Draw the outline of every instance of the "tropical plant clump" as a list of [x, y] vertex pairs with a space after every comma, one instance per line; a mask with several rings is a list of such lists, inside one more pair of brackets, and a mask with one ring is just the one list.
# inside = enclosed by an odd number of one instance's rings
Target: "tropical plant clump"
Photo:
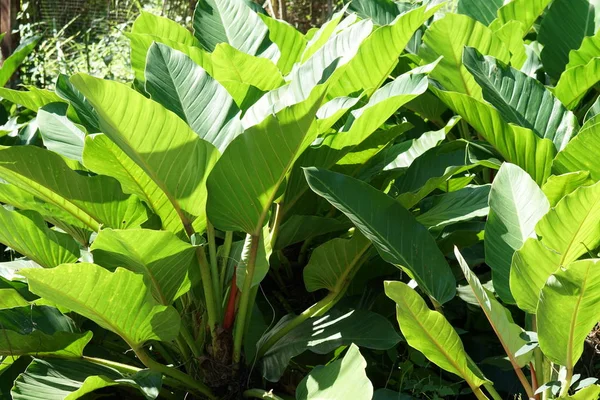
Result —
[[600, 37], [594, 6], [589, 0], [421, 1], [353, 0], [322, 26], [303, 34], [245, 0], [201, 0], [194, 13], [193, 33], [167, 18], [141, 13], [128, 33], [134, 81], [122, 83], [80, 73], [56, 76], [56, 91], [29, 87], [24, 90], [0, 89], [0, 96], [27, 109], [28, 141], [0, 138], [0, 242], [9, 247], [13, 260], [0, 264], [0, 391], [14, 399], [73, 399], [84, 397], [167, 399], [201, 398], [334, 399], [501, 399], [506, 398], [595, 400], [600, 394], [594, 340], [600, 315], [600, 163], [600, 101], [595, 87], [600, 80]]

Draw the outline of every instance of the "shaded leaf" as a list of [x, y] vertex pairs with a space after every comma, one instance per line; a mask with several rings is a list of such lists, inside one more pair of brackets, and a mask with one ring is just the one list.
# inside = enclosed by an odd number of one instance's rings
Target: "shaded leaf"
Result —
[[[446, 260], [437, 247], [433, 238], [426, 229], [415, 220], [414, 216], [394, 199], [363, 182], [343, 175], [315, 168], [305, 168], [306, 178], [312, 190], [324, 198], [348, 217], [366, 237], [370, 239], [384, 260], [401, 268], [414, 279], [425, 292], [443, 304], [455, 296], [455, 280]], [[373, 214], [373, 208], [381, 211]]]
[[509, 287], [509, 279], [512, 259], [515, 252], [520, 249], [528, 238], [535, 237], [535, 229], [537, 222], [550, 210], [550, 204], [542, 191], [526, 172], [514, 164], [504, 163], [495, 177], [489, 197], [490, 213], [486, 225], [484, 242], [486, 262], [492, 270], [494, 288], [503, 301], [509, 303], [515, 303]]

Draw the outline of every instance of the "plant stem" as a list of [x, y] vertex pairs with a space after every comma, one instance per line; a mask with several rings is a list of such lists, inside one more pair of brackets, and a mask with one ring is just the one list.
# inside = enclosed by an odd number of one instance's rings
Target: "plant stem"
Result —
[[84, 356], [83, 355], [82, 359], [89, 362], [96, 364], [110, 367], [122, 372], [130, 374], [134, 374], [142, 370], [142, 369], [129, 365], [109, 360], [99, 358]]
[[186, 385], [188, 388], [193, 389], [210, 399], [216, 399], [216, 398], [210, 389], [202, 383], [197, 381], [190, 376], [174, 368], [169, 367], [159, 363], [154, 360], [146, 353], [144, 349], [138, 348], [133, 348], [134, 351], [143, 364], [150, 369], [161, 373], [169, 377], [173, 378]]
[[485, 395], [481, 389], [481, 388], [478, 387], [473, 389], [473, 392], [478, 400], [489, 400], [489, 398]]
[[484, 386], [490, 394], [494, 400], [502, 400], [502, 398], [498, 393], [494, 387], [493, 384], [489, 383], [488, 384], [484, 384]]
[[563, 386], [559, 396], [560, 398], [568, 396], [570, 386], [572, 381], [573, 375], [573, 368], [567, 368], [567, 375], [565, 381], [563, 382]]
[[198, 347], [191, 333], [186, 326], [182, 322], [180, 329], [180, 334], [183, 338], [188, 347], [190, 348], [194, 357], [199, 358], [202, 356], [202, 352]]
[[335, 304], [339, 294], [336, 292], [330, 292], [327, 296], [307, 309], [284, 326], [267, 340], [260, 348], [257, 353], [257, 359], [261, 358], [274, 345], [284, 336], [309, 318], [320, 315], [330, 309]]
[[275, 217], [273, 223], [272, 227], [270, 231], [270, 242], [272, 247], [274, 247], [276, 243], [278, 237], [280, 224], [283, 217], [282, 206], [278, 203], [276, 203]]
[[217, 320], [221, 320], [222, 309], [220, 305], [222, 300], [222, 289], [220, 283], [219, 271], [218, 266], [216, 251], [215, 230], [213, 225], [208, 220], [207, 225], [207, 232], [209, 253], [210, 261], [211, 277], [211, 281], [213, 288], [213, 292], [218, 306], [216, 310], [217, 312]]
[[203, 247], [197, 247], [196, 252], [200, 267], [201, 278], [204, 291], [205, 305], [208, 316], [208, 324], [214, 346], [216, 343], [216, 336], [215, 331], [217, 324], [217, 307], [211, 283], [211, 278], [210, 267]]
[[[545, 384], [547, 381], [544, 376], [544, 357], [539, 346], [533, 350], [534, 358], [534, 362], [535, 368], [534, 372], [536, 376], [537, 385], [539, 386]], [[531, 315], [531, 320], [532, 330], [537, 333], [537, 320], [535, 315]]]
[[225, 234], [225, 239], [224, 241], [221, 262], [220, 281], [219, 281], [221, 289], [223, 289], [225, 284], [225, 277], [227, 273], [227, 266], [229, 259], [232, 244], [233, 236], [233, 232], [227, 231]]
[[281, 397], [277, 396], [270, 391], [268, 392], [264, 390], [260, 389], [250, 389], [243, 392], [243, 397], [248, 398], [270, 399], [271, 400], [283, 400]]
[[236, 326], [234, 338], [233, 361], [236, 364], [240, 362], [241, 358], [241, 351], [249, 305], [256, 260], [260, 241], [260, 235], [251, 235], [251, 243], [250, 250], [243, 287], [241, 294], [239, 307], [236, 322]]

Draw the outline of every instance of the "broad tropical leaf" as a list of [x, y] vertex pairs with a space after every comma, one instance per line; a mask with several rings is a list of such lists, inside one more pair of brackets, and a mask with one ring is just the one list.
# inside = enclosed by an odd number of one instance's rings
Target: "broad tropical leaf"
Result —
[[501, 303], [497, 301], [494, 295], [483, 286], [475, 273], [473, 273], [456, 246], [454, 252], [462, 271], [469, 285], [478, 304], [482, 309], [512, 364], [521, 368], [530, 361], [532, 354], [528, 353], [517, 357], [517, 353], [528, 343], [524, 338], [524, 329], [519, 326], [514, 322], [510, 313]]
[[84, 128], [70, 121], [67, 115], [67, 111], [68, 105], [63, 103], [53, 103], [40, 108], [37, 115], [37, 122], [45, 147], [52, 151], [70, 159], [81, 162], [86, 133]]
[[598, 268], [599, 260], [580, 260], [566, 266], [550, 276], [542, 289], [536, 317], [538, 322], [538, 335], [540, 347], [546, 357], [555, 363], [572, 369], [582, 355], [584, 348], [584, 342], [589, 333], [600, 320], [600, 309], [598, 305], [600, 301], [600, 268]]
[[325, 136], [319, 144], [309, 147], [297, 161], [288, 184], [284, 205], [286, 210], [291, 209], [308, 189], [300, 168], [311, 166], [330, 168], [352, 150], [363, 142], [385, 122], [397, 109], [426, 91], [428, 86], [426, 74], [404, 74], [381, 88], [371, 96], [369, 102], [363, 107], [353, 111], [341, 131]]
[[505, 0], [492, 0], [488, 1], [470, 0], [458, 0], [458, 13], [466, 15], [480, 22], [485, 25], [489, 25], [496, 17], [499, 8], [503, 6]]
[[386, 295], [396, 303], [396, 309], [397, 319], [401, 330], [408, 344], [422, 353], [431, 361], [443, 369], [459, 376], [464, 379], [473, 390], [486, 383], [486, 379], [480, 375], [479, 371], [473, 367], [457, 333], [443, 315], [437, 311], [430, 310], [419, 294], [403, 282], [386, 281], [384, 285]]
[[490, 185], [482, 185], [478, 186], [468, 186], [462, 189], [442, 195], [432, 197], [430, 201], [433, 205], [417, 217], [417, 221], [428, 228], [442, 229], [445, 226], [479, 217], [484, 217], [489, 214], [488, 199], [490, 191]]
[[[411, 208], [428, 195], [442, 185], [446, 185], [452, 176], [460, 174], [480, 165], [497, 168], [497, 162], [493, 154], [488, 149], [481, 147], [476, 144], [462, 140], [458, 140], [442, 144], [427, 151], [412, 162], [404, 174], [395, 181], [394, 186], [398, 193], [397, 199], [405, 208]], [[448, 186], [446, 191], [450, 191]]]
[[323, 217], [308, 215], [293, 215], [281, 225], [278, 233], [276, 243], [273, 244], [274, 249], [279, 250], [312, 237], [322, 235], [333, 232], [347, 230], [352, 226], [348, 223], [334, 218]]
[[378, 25], [386, 25], [390, 24], [395, 20], [397, 16], [411, 9], [411, 5], [407, 3], [397, 2], [390, 0], [353, 0], [349, 5], [349, 11], [357, 13], [359, 17], [365, 19], [370, 18]]
[[591, 186], [581, 187], [565, 197], [537, 223], [535, 230], [538, 237], [527, 240], [521, 249], [515, 253], [512, 263], [510, 274], [510, 283], [511, 291], [519, 307], [533, 315], [536, 311], [539, 297], [539, 293], [549, 276], [561, 267], [565, 267], [600, 244], [600, 209], [598, 205], [600, 201], [600, 182]]
[[371, 400], [373, 395], [373, 386], [367, 376], [366, 371], [367, 363], [360, 353], [359, 348], [354, 344], [352, 344], [343, 358], [325, 366], [317, 366], [301, 381], [296, 390], [296, 399], [301, 400], [340, 400], [351, 398], [358, 400]]
[[138, 349], [148, 340], [170, 341], [176, 338], [179, 332], [180, 317], [174, 308], [160, 305], [153, 298], [144, 281], [144, 277], [121, 268], [112, 273], [96, 264], [80, 263], [78, 264], [65, 264], [52, 269], [28, 269], [21, 272], [28, 280], [30, 290], [45, 299], [80, 314], [122, 337], [132, 349]]
[[270, 208], [277, 195], [278, 189], [297, 158], [316, 137], [314, 118], [322, 99], [324, 87], [319, 87], [306, 101], [285, 109], [269, 117], [263, 122], [248, 129], [231, 143], [217, 163], [208, 180], [209, 193], [207, 211], [210, 221], [218, 228], [223, 230], [242, 231], [258, 237], [266, 220]]
[[[94, 231], [98, 231], [101, 226], [116, 228], [123, 228], [139, 226], [147, 219], [146, 210], [137, 197], [124, 195], [117, 180], [104, 176], [85, 176], [69, 168], [60, 156], [47, 150], [32, 146], [17, 146], [0, 149], [0, 176], [6, 181], [61, 210], [70, 216], [69, 223], [75, 223], [80, 227]], [[37, 160], [33, 164], [30, 160]]]
[[[401, 268], [429, 295], [442, 304], [453, 298], [455, 293], [455, 279], [443, 255], [439, 250], [433, 238], [426, 229], [415, 220], [414, 216], [394, 199], [365, 183], [343, 175], [315, 168], [306, 168], [305, 173], [308, 183], [313, 191], [323, 197], [335, 207], [344, 213], [366, 237], [370, 239], [384, 260]], [[385, 212], [373, 213], [372, 209], [385, 210]]]
[[153, 14], [142, 10], [134, 22], [131, 31], [136, 34], [147, 34], [152, 35], [186, 45], [191, 46], [199, 46], [200, 44], [198, 40], [193, 36], [191, 32], [182, 25], [168, 18]]
[[146, 66], [146, 91], [150, 94], [151, 98], [176, 114], [182, 119], [203, 139], [211, 143], [222, 152], [232, 139], [242, 132], [241, 123], [238, 116], [239, 110], [232, 98], [224, 87], [186, 55], [163, 44], [153, 43], [148, 52], [148, 62]]
[[100, 365], [78, 360], [66, 360], [57, 358], [43, 359], [36, 358], [23, 373], [18, 376], [11, 391], [12, 398], [22, 400], [39, 400], [41, 392], [46, 400], [55, 399], [74, 400], [90, 394], [96, 390], [108, 387], [121, 385], [137, 389], [148, 399], [154, 399], [158, 396], [162, 381], [160, 373], [142, 370], [132, 375], [122, 373], [111, 367]]
[[38, 89], [34, 87], [28, 87], [28, 91], [21, 91], [4, 88], [0, 88], [0, 97], [22, 106], [35, 112], [40, 108], [48, 104], [58, 102], [63, 102], [63, 100], [55, 93], [49, 90], [43, 89]]
[[596, 158], [590, 149], [595, 149], [600, 143], [600, 114], [587, 121], [578, 134], [563, 150], [558, 153], [552, 164], [552, 169], [555, 174], [562, 174], [579, 171], [588, 171], [591, 178], [595, 181], [600, 181], [600, 167], [597, 162]]
[[258, 15], [268, 27], [269, 35], [269, 39], [278, 47], [281, 54], [279, 59], [277, 65], [282, 75], [287, 75], [292, 69], [294, 64], [300, 61], [302, 54], [308, 43], [304, 35], [286, 21], [275, 19], [263, 14]]
[[595, 20], [594, 6], [587, 0], [554, 0], [544, 17], [540, 26], [538, 37], [539, 42], [544, 45], [541, 55], [545, 70], [551, 76], [556, 79], [560, 77], [569, 61], [569, 52], [579, 48], [585, 36], [592, 36], [595, 32]]
[[563, 174], [550, 176], [546, 183], [542, 186], [542, 190], [548, 199], [551, 207], [555, 207], [560, 200], [581, 186], [590, 186], [596, 182], [590, 178], [590, 173], [587, 171], [578, 171]]
[[[60, 74], [56, 83], [56, 94], [69, 103], [73, 109], [76, 116], [80, 123], [86, 128], [89, 133], [96, 133], [100, 131], [99, 126], [98, 117], [94, 109], [84, 96], [75, 88], [69, 80], [69, 77], [63, 74]], [[72, 119], [72, 115], [68, 111], [67, 115]]]
[[190, 290], [192, 269], [200, 270], [196, 263], [195, 248], [189, 244], [179, 239], [170, 232], [141, 229], [119, 230], [104, 229], [100, 232], [94, 241], [90, 249], [94, 257], [94, 262], [99, 265], [111, 270], [122, 267], [143, 275], [151, 289], [153, 296], [160, 304], [169, 305], [180, 296]]
[[[398, 57], [402, 52], [417, 29], [438, 10], [439, 6], [429, 8], [422, 6], [404, 14], [388, 25], [378, 28], [362, 43], [354, 57], [343, 67], [338, 69], [331, 78], [331, 84], [327, 95], [329, 99], [347, 95], [363, 89], [368, 96], [379, 88], [389, 75], [397, 63]], [[364, 71], [370, 71], [366, 75]]]
[[46, 356], [51, 355], [66, 357], [81, 357], [84, 348], [92, 338], [92, 332], [78, 333], [73, 322], [70, 318], [63, 315], [56, 308], [47, 306], [34, 306], [28, 304], [24, 306], [0, 310], [0, 354], [5, 356], [34, 355]]
[[[324, 314], [308, 319], [285, 335], [272, 346], [261, 359], [263, 375], [265, 379], [275, 382], [281, 378], [292, 358], [308, 350], [317, 354], [326, 354], [342, 346], [347, 346], [353, 343], [361, 347], [379, 350], [389, 350], [399, 342], [400, 338], [391, 323], [384, 317], [371, 311], [335, 308]], [[293, 316], [289, 315], [282, 318], [273, 329], [261, 338], [257, 345], [258, 348], [292, 320]]]
[[169, 207], [168, 213], [175, 210], [189, 236], [194, 231], [203, 231], [205, 224], [205, 209], [207, 194], [205, 183], [207, 176], [219, 155], [215, 147], [200, 138], [178, 117], [158, 104], [122, 84], [79, 74], [71, 78], [73, 83], [86, 97], [97, 111], [103, 131], [147, 176], [164, 194], [169, 201], [168, 205], [160, 204], [160, 207]]
[[482, 98], [482, 91], [461, 61], [464, 46], [474, 47], [482, 53], [493, 56], [506, 64], [510, 59], [510, 53], [502, 41], [488, 27], [465, 15], [453, 14], [446, 14], [443, 18], [434, 22], [423, 36], [423, 44], [418, 54], [424, 61], [430, 63], [442, 56], [444, 57], [431, 74], [433, 78], [439, 81], [446, 90], [467, 94], [478, 100]]
[[3, 59], [2, 66], [0, 69], [0, 87], [4, 87], [13, 75], [20, 67], [23, 62], [34, 49], [41, 38], [41, 36], [29, 36], [23, 40], [15, 50], [7, 57]]
[[332, 292], [340, 292], [345, 284], [352, 278], [368, 250], [371, 246], [371, 242], [358, 232], [350, 239], [335, 238], [318, 247], [314, 250], [308, 263], [303, 271], [303, 277], [306, 288], [308, 292], [312, 292], [322, 289], [326, 289]]
[[266, 25], [254, 11], [243, 0], [200, 0], [197, 4], [193, 18], [194, 34], [202, 46], [208, 51], [212, 52], [219, 43], [227, 43], [239, 50], [250, 55], [256, 55], [263, 45], [264, 40], [268, 38], [268, 30]]
[[4, 207], [0, 206], [0, 242], [29, 258], [45, 268], [52, 268], [64, 263], [76, 262], [79, 257], [79, 246], [70, 236], [50, 229], [38, 213], [33, 211], [10, 211]]
[[513, 20], [520, 22], [523, 27], [523, 34], [526, 35], [530, 30], [537, 19], [551, 2], [553, 0], [513, 0], [501, 6], [497, 13], [498, 18], [492, 22], [490, 27], [495, 30]]
[[521, 72], [500, 62], [491, 56], [483, 56], [474, 48], [468, 47], [464, 49], [463, 58], [464, 65], [481, 87], [483, 92], [483, 98], [499, 110], [505, 121], [530, 129], [540, 137], [549, 139], [553, 141], [558, 151], [562, 150], [577, 132], [579, 127], [577, 119], [573, 113], [569, 111], [536, 79], [532, 78]]
[[535, 229], [537, 222], [550, 210], [550, 205], [544, 193], [525, 171], [513, 164], [504, 163], [494, 180], [489, 198], [490, 212], [486, 224], [484, 245], [486, 262], [492, 270], [494, 288], [503, 301], [509, 303], [515, 303], [510, 291], [509, 280], [512, 259], [515, 252], [520, 249], [528, 238], [535, 237]]
[[526, 171], [540, 186], [550, 174], [552, 160], [556, 152], [554, 144], [548, 139], [543, 139], [539, 137], [531, 130], [506, 123], [498, 111], [488, 104], [461, 93], [443, 91], [436, 88], [432, 88], [435, 94], [455, 112], [462, 117], [479, 133], [503, 156], [506, 161], [517, 165]]

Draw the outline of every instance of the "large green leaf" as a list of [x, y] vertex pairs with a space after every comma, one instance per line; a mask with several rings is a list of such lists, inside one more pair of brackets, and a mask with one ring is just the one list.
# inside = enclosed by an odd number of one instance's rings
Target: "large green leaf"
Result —
[[254, 11], [243, 0], [199, 0], [194, 13], [193, 22], [194, 34], [204, 48], [211, 53], [219, 43], [227, 43], [245, 53], [255, 56], [260, 50], [264, 40], [268, 38], [268, 30], [266, 25]]
[[12, 211], [0, 206], [0, 242], [21, 254], [26, 256], [40, 265], [47, 268], [51, 268], [64, 263], [76, 262], [79, 257], [79, 246], [71, 237], [63, 233], [49, 229], [39, 214], [33, 211]]
[[588, 0], [554, 0], [548, 11], [542, 20], [538, 36], [538, 41], [544, 45], [541, 55], [545, 70], [551, 77], [558, 79], [564, 70], [569, 60], [569, 52], [580, 47], [582, 41], [585, 36], [592, 36], [595, 32], [595, 24], [594, 20], [595, 16], [594, 7]]
[[159, 305], [153, 298], [144, 281], [144, 277], [119, 267], [114, 273], [94, 264], [82, 263], [79, 264], [65, 264], [52, 269], [27, 269], [20, 272], [28, 279], [30, 291], [47, 300], [80, 314], [122, 337], [133, 349], [138, 349], [148, 340], [170, 341], [176, 338], [179, 332], [180, 318], [175, 308]]
[[136, 34], [148, 34], [152, 35], [186, 45], [191, 46], [200, 46], [199, 42], [185, 26], [168, 18], [153, 14], [142, 10], [134, 22], [131, 31]]
[[541, 185], [550, 174], [552, 160], [555, 154], [555, 147], [551, 140], [540, 138], [531, 130], [506, 123], [500, 114], [500, 112], [488, 104], [464, 94], [445, 91], [432, 87], [433, 92], [456, 113], [460, 115], [502, 155], [506, 161], [517, 165], [529, 173], [536, 182]]
[[150, 94], [151, 98], [176, 114], [188, 124], [201, 138], [211, 143], [222, 152], [230, 141], [242, 131], [241, 123], [237, 115], [239, 110], [232, 98], [224, 87], [186, 55], [163, 44], [153, 43], [148, 52], [148, 62], [146, 66], [146, 91]]
[[598, 268], [599, 260], [582, 260], [573, 263], [560, 270], [549, 278], [541, 291], [537, 314], [539, 345], [545, 356], [555, 363], [565, 366], [571, 371], [583, 353], [585, 340], [589, 333], [600, 320], [600, 268]]
[[177, 213], [187, 233], [203, 230], [206, 222], [205, 211], [207, 192], [205, 183], [207, 176], [218, 156], [218, 152], [214, 146], [198, 137], [179, 117], [158, 104], [120, 83], [98, 79], [86, 75], [78, 74], [71, 78], [72, 82], [88, 99], [97, 111], [103, 131], [147, 176], [163, 193], [169, 201], [168, 207]]
[[324, 87], [319, 87], [306, 101], [285, 109], [269, 117], [263, 122], [248, 129], [231, 143], [217, 163], [208, 180], [209, 193], [207, 211], [210, 220], [218, 229], [234, 231], [243, 231], [258, 237], [266, 220], [270, 208], [277, 195], [278, 189], [297, 158], [316, 137], [314, 118], [322, 99]]
[[47, 306], [34, 306], [28, 304], [24, 306], [0, 310], [0, 355], [11, 355], [15, 356], [24, 355], [53, 355], [65, 357], [81, 357], [83, 349], [92, 338], [92, 332], [78, 333], [72, 320], [59, 312], [56, 308]]
[[[387, 350], [395, 346], [400, 339], [394, 328], [388, 320], [382, 316], [371, 311], [334, 308], [323, 315], [313, 317], [305, 321], [278, 340], [265, 354], [261, 360], [262, 365], [263, 377], [270, 381], [278, 381], [286, 370], [292, 358], [308, 350], [317, 354], [326, 354], [342, 346], [354, 343], [359, 346], [379, 350]], [[295, 317], [288, 314], [280, 320], [275, 327], [262, 337], [257, 346], [258, 348], [272, 336], [282, 329]]]
[[301, 242], [309, 238], [333, 232], [347, 230], [352, 226], [348, 223], [334, 218], [323, 217], [310, 215], [293, 215], [280, 226], [276, 241], [273, 246], [276, 250], [280, 250], [293, 244]]
[[515, 303], [510, 291], [509, 280], [512, 259], [515, 252], [520, 249], [528, 238], [535, 237], [535, 229], [537, 222], [550, 210], [550, 205], [544, 193], [525, 171], [513, 164], [504, 163], [494, 180], [489, 198], [490, 211], [486, 225], [484, 242], [486, 263], [492, 268], [494, 288], [503, 301], [509, 303]]
[[320, 28], [315, 28], [307, 33], [305, 37], [307, 38], [308, 42], [301, 56], [301, 63], [303, 63], [315, 54], [319, 50], [334, 36], [349, 26], [356, 22], [356, 15], [352, 14], [345, 18], [341, 24], [340, 23], [345, 15], [348, 5], [346, 5], [340, 10], [333, 14], [330, 19], [323, 24]]
[[[600, 33], [597, 32], [596, 35], [584, 37], [580, 47], [576, 50], [572, 50], [569, 54], [569, 61], [554, 90], [554, 92], [561, 101], [571, 109], [575, 108], [583, 98], [588, 91], [600, 80], [600, 46]], [[586, 117], [586, 121], [590, 113], [589, 111]]]
[[431, 197], [428, 203], [431, 202], [431, 207], [417, 217], [417, 221], [426, 227], [431, 228], [439, 229], [458, 222], [465, 221], [478, 217], [484, 217], [488, 215], [488, 198], [490, 190], [490, 185], [481, 185], [479, 186], [468, 186], [462, 189], [442, 195]]
[[118, 267], [122, 267], [143, 275], [151, 288], [153, 296], [160, 304], [168, 305], [191, 288], [190, 276], [192, 268], [199, 269], [196, 263], [195, 248], [189, 244], [179, 239], [171, 232], [141, 229], [121, 230], [113, 230], [107, 229], [101, 231], [94, 241], [90, 249], [94, 258], [94, 262], [110, 270], [114, 270]]
[[489, 25], [495, 18], [500, 7], [503, 6], [504, 0], [491, 0], [487, 1], [473, 0], [458, 0], [458, 13], [466, 15], [480, 22], [485, 25]]
[[403, 282], [386, 281], [384, 285], [386, 295], [396, 303], [396, 313], [400, 328], [408, 344], [422, 353], [431, 361], [443, 369], [459, 376], [464, 379], [473, 391], [487, 382], [473, 365], [465, 351], [460, 338], [454, 329], [442, 314], [437, 311], [430, 310], [419, 294]]
[[530, 30], [537, 19], [543, 12], [548, 5], [553, 0], [512, 0], [501, 7], [497, 12], [498, 18], [491, 23], [491, 28], [495, 30], [509, 22], [514, 20], [520, 22], [523, 27], [523, 34], [526, 35]]
[[52, 103], [41, 108], [38, 112], [36, 120], [45, 146], [46, 148], [65, 157], [81, 162], [84, 142], [86, 134], [84, 128], [73, 123], [67, 116], [67, 111], [68, 105], [61, 103]]
[[560, 200], [581, 186], [588, 186], [597, 182], [590, 178], [590, 173], [587, 171], [577, 171], [558, 175], [550, 176], [546, 183], [542, 186], [542, 190], [548, 199], [551, 207], [555, 207]]
[[352, 0], [349, 6], [349, 10], [358, 14], [358, 16], [364, 19], [370, 18], [378, 25], [386, 25], [390, 24], [395, 20], [397, 16], [411, 8], [410, 4], [398, 2], [391, 0]]
[[303, 34], [286, 21], [275, 19], [263, 14], [258, 15], [268, 27], [269, 34], [269, 38], [279, 49], [281, 55], [276, 64], [283, 75], [288, 74], [292, 69], [294, 64], [300, 61], [303, 52], [306, 47], [308, 42]]
[[24, 39], [14, 51], [7, 57], [3, 59], [2, 66], [0, 69], [0, 87], [4, 87], [13, 75], [20, 67], [23, 62], [36, 46], [42, 36], [31, 36]]
[[43, 89], [38, 89], [34, 87], [28, 87], [29, 91], [21, 91], [4, 88], [0, 88], [0, 97], [10, 101], [10, 102], [21, 105], [26, 108], [31, 110], [37, 112], [39, 108], [51, 103], [63, 101], [57, 94], [49, 90]]
[[552, 164], [552, 169], [555, 174], [563, 174], [578, 171], [588, 171], [591, 178], [595, 181], [600, 181], [600, 168], [594, 155], [594, 152], [589, 150], [600, 146], [600, 116], [599, 114], [586, 122], [576, 137], [572, 139], [566, 147], [558, 153]]
[[540, 291], [548, 278], [552, 274], [562, 266], [566, 266], [600, 244], [600, 182], [591, 186], [581, 187], [565, 197], [538, 222], [535, 229], [538, 238], [528, 239], [520, 250], [515, 253], [512, 263], [510, 274], [510, 283], [511, 291], [520, 308], [532, 314], [536, 312]]
[[176, 233], [182, 232], [184, 227], [175, 207], [171, 203], [167, 194], [152, 180], [150, 176], [110, 139], [104, 134], [89, 135], [84, 146], [83, 161], [85, 166], [94, 172], [114, 177], [121, 183], [124, 192], [137, 195], [147, 204], [154, 213], [160, 217], [163, 229]]
[[464, 65], [481, 87], [483, 92], [483, 98], [499, 110], [505, 121], [530, 129], [539, 136], [553, 141], [558, 151], [562, 150], [576, 133], [579, 127], [577, 119], [574, 114], [566, 109], [538, 80], [502, 63], [490, 56], [483, 56], [474, 48], [468, 47], [464, 49], [463, 58]]
[[161, 43], [166, 45], [185, 54], [209, 73], [212, 73], [212, 65], [209, 53], [198, 47], [175, 41], [165, 37], [156, 36], [150, 32], [144, 33], [132, 33], [125, 34], [130, 39], [131, 45], [131, 66], [134, 72], [136, 80], [143, 83], [145, 79], [145, 68], [147, 61], [147, 54], [149, 49], [153, 43]]
[[313, 252], [308, 263], [303, 271], [303, 277], [306, 288], [308, 292], [312, 292], [322, 289], [326, 289], [332, 292], [340, 292], [344, 285], [350, 280], [360, 264], [372, 243], [360, 233], [356, 233], [351, 239], [336, 238], [331, 240], [316, 248]]
[[104, 176], [86, 176], [70, 169], [60, 156], [47, 150], [32, 146], [16, 146], [0, 149], [0, 177], [10, 183], [38, 198], [52, 205], [71, 217], [69, 222], [75, 222], [81, 227], [96, 231], [102, 226], [117, 228], [123, 228], [139, 226], [147, 219], [145, 208], [136, 197], [124, 195], [117, 180]]
[[[437, 247], [434, 239], [426, 229], [415, 220], [414, 216], [394, 199], [365, 183], [344, 175], [314, 168], [306, 168], [305, 173], [308, 183], [313, 191], [323, 197], [335, 207], [344, 213], [375, 246], [383, 259], [403, 269], [429, 295], [440, 303], [444, 303], [455, 297], [455, 279], [443, 255]], [[380, 210], [373, 214], [374, 209]]]
[[244, 110], [256, 102], [263, 92], [273, 90], [283, 85], [285, 82], [276, 65], [271, 61], [265, 58], [249, 55], [237, 49], [226, 43], [220, 43], [215, 49], [211, 55], [212, 69], [213, 67], [212, 76], [227, 89], [238, 105]]
[[[95, 111], [91, 105], [87, 100], [71, 83], [68, 76], [60, 74], [56, 83], [56, 94], [64, 100], [68, 101], [73, 109], [80, 123], [85, 126], [89, 133], [96, 133], [100, 131], [99, 126], [98, 117]], [[70, 118], [71, 114], [67, 113]]]
[[493, 293], [489, 291], [483, 286], [475, 273], [471, 270], [456, 246], [454, 253], [477, 302], [485, 314], [509, 359], [512, 364], [521, 368], [527, 364], [531, 358], [531, 353], [525, 354], [518, 357], [515, 355], [528, 343], [524, 338], [524, 329], [514, 323], [510, 311], [503, 306], [495, 297]]
[[344, 66], [334, 73], [331, 79], [331, 85], [328, 91], [328, 98], [344, 96], [363, 89], [370, 96], [388, 77], [398, 62], [398, 58], [417, 29], [439, 9], [439, 7], [428, 8], [423, 6], [405, 13], [389, 25], [378, 28], [362, 43], [354, 57]]
[[440, 186], [445, 184], [455, 175], [462, 173], [480, 165], [497, 168], [494, 154], [487, 149], [465, 140], [458, 140], [442, 144], [429, 150], [412, 162], [406, 171], [406, 173], [397, 179], [394, 185], [398, 193], [397, 199], [405, 208], [411, 208]]
[[133, 374], [125, 374], [111, 367], [80, 360], [67, 360], [55, 358], [41, 359], [36, 358], [23, 373], [18, 376], [11, 391], [11, 398], [21, 400], [75, 400], [90, 394], [96, 390], [113, 386], [127, 386], [138, 390], [148, 399], [153, 399], [158, 396], [162, 381], [160, 373], [143, 370]]
[[325, 366], [317, 366], [301, 381], [296, 389], [296, 400], [342, 400], [350, 398], [357, 400], [371, 400], [373, 395], [373, 386], [367, 376], [366, 371], [367, 363], [360, 353], [359, 348], [354, 344], [352, 344], [343, 358]]
[[432, 62], [442, 56], [444, 57], [431, 74], [433, 78], [439, 81], [445, 89], [470, 95], [477, 99], [481, 99], [482, 95], [481, 89], [461, 61], [464, 46], [474, 47], [482, 53], [493, 56], [505, 63], [510, 60], [510, 53], [500, 38], [494, 35], [493, 31], [475, 20], [465, 15], [453, 14], [446, 14], [443, 18], [434, 22], [427, 31], [423, 38], [423, 45], [419, 53], [424, 62]]
[[427, 90], [427, 77], [423, 74], [404, 74], [376, 91], [365, 106], [352, 112], [342, 130], [325, 136], [319, 144], [309, 147], [297, 161], [289, 182], [284, 203], [286, 211], [295, 205], [308, 189], [300, 168], [307, 166], [314, 166], [326, 168], [330, 168], [347, 154], [363, 142], [403, 105], [423, 93]]
[[61, 229], [70, 235], [81, 244], [87, 245], [90, 237], [91, 231], [86, 227], [80, 227], [80, 221], [60, 207], [50, 203], [45, 202], [28, 192], [14, 185], [7, 183], [0, 183], [0, 202], [10, 205], [17, 209], [24, 210], [34, 211], [40, 214], [44, 220]]

